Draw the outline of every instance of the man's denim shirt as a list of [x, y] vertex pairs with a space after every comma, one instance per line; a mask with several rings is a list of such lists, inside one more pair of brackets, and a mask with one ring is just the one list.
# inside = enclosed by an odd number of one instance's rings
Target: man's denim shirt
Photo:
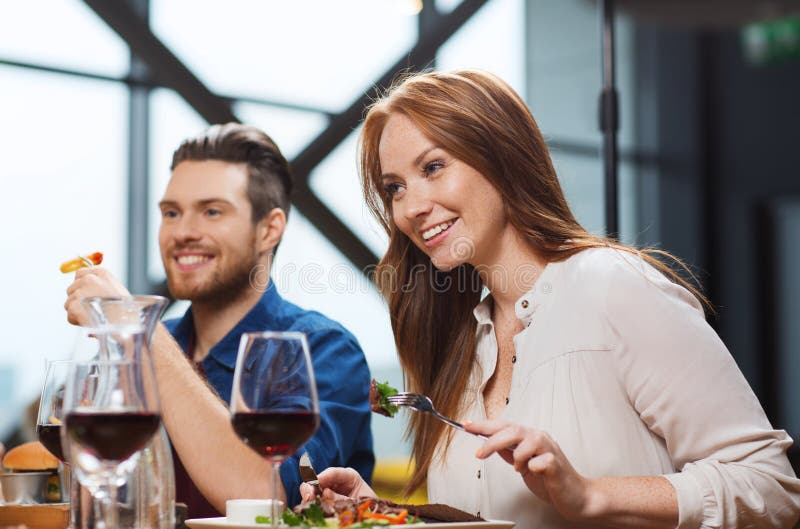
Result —
[[[366, 481], [371, 481], [374, 463], [369, 396], [370, 375], [364, 354], [354, 336], [339, 324], [317, 312], [304, 310], [283, 299], [270, 280], [269, 286], [258, 303], [222, 340], [213, 347], [201, 364], [209, 383], [225, 402], [229, 404], [236, 359], [241, 335], [246, 332], [275, 331], [299, 331], [307, 335], [318, 392], [321, 424], [315, 435], [281, 466], [281, 476], [290, 507], [300, 503], [299, 486], [301, 482], [298, 459], [306, 450], [317, 473], [330, 466], [353, 467]], [[181, 319], [165, 320], [164, 324], [186, 353], [194, 338], [194, 323], [190, 308]]]

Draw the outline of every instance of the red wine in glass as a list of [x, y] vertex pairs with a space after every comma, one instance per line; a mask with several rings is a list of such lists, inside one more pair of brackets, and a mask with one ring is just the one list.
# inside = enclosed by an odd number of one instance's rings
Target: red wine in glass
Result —
[[301, 332], [268, 332], [244, 333], [241, 338], [234, 375], [230, 407], [232, 428], [245, 444], [272, 464], [272, 494], [271, 527], [277, 528], [280, 517], [278, 510], [278, 500], [280, 488], [280, 465], [311, 438], [320, 424], [319, 404], [311, 359], [306, 336]]
[[89, 490], [93, 496], [96, 527], [114, 529], [119, 526], [117, 499], [117, 488], [126, 483], [138, 460], [136, 453], [147, 446], [160, 424], [160, 410], [155, 374], [149, 355], [142, 354], [146, 334], [141, 326], [108, 324], [97, 328], [85, 329], [86, 337], [94, 338], [101, 347], [101, 356], [90, 356], [88, 360], [77, 358], [71, 362], [64, 391], [62, 444], [73, 471], [81, 485]]
[[232, 421], [233, 427], [238, 436], [250, 447], [263, 457], [269, 458], [278, 457], [284, 458], [290, 456], [311, 437], [318, 427], [320, 422], [320, 414], [307, 411], [292, 411], [288, 412], [272, 411], [256, 411], [252, 412], [238, 412], [233, 414]]
[[47, 450], [63, 463], [65, 461], [62, 448], [60, 432], [61, 432], [61, 424], [38, 424], [36, 428], [37, 438]]
[[85, 450], [99, 459], [114, 461], [124, 461], [140, 450], [144, 448], [157, 430], [160, 423], [160, 414], [148, 412], [126, 412], [104, 411], [87, 413], [81, 412], [68, 413], [65, 424], [69, 438], [80, 445]]
[[61, 360], [49, 360], [46, 364], [45, 379], [42, 389], [37, 417], [36, 434], [41, 444], [60, 461], [66, 464], [65, 456], [60, 436], [63, 419], [63, 398], [70, 362]]

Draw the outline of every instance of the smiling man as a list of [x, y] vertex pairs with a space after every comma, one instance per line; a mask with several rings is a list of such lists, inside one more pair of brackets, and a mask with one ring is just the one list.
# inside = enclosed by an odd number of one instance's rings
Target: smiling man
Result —
[[[370, 477], [374, 466], [368, 394], [370, 378], [365, 358], [355, 338], [344, 327], [316, 312], [306, 311], [282, 299], [271, 281], [250, 279], [269, 272], [273, 255], [283, 235], [290, 206], [291, 180], [286, 160], [269, 137], [258, 129], [238, 124], [214, 125], [199, 136], [185, 140], [173, 155], [171, 180], [159, 205], [162, 216], [158, 241], [170, 291], [175, 298], [192, 301], [183, 318], [167, 321], [156, 330], [153, 349], [164, 422], [176, 451], [176, 499], [188, 504], [190, 517], [218, 516], [229, 498], [270, 497], [271, 467], [245, 446], [233, 432], [227, 408], [241, 333], [270, 330], [303, 332], [307, 335], [320, 399], [321, 427], [302, 450], [307, 452], [318, 471], [329, 466], [349, 466]], [[86, 322], [79, 300], [90, 295], [124, 295], [128, 292], [103, 268], [81, 269], [68, 290], [67, 311], [71, 323]], [[282, 489], [277, 495], [287, 497], [289, 505], [299, 503], [298, 453], [281, 466]]]

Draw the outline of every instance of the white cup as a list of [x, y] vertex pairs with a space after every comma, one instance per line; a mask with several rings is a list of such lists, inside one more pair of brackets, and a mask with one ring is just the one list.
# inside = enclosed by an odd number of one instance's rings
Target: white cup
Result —
[[[256, 516], [264, 516], [271, 517], [271, 512], [272, 500], [268, 499], [235, 499], [226, 501], [226, 521], [239, 524], [256, 524]], [[278, 517], [284, 512], [284, 502], [276, 499]]]

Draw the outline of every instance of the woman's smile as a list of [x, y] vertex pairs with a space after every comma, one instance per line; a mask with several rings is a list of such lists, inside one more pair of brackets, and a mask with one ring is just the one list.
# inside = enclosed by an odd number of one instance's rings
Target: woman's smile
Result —
[[439, 223], [424, 229], [421, 234], [424, 241], [425, 246], [429, 248], [433, 247], [444, 241], [451, 231], [451, 227], [455, 224], [458, 218], [454, 218], [442, 223]]

